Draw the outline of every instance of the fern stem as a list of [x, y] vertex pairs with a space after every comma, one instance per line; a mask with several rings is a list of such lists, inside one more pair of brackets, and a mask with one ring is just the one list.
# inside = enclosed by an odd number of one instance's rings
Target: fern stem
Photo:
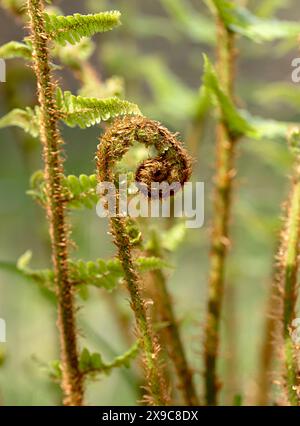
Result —
[[282, 334], [284, 349], [285, 372], [284, 377], [286, 384], [288, 401], [290, 405], [299, 405], [299, 399], [297, 391], [299, 385], [298, 380], [298, 367], [296, 358], [295, 349], [290, 333], [292, 322], [296, 316], [296, 306], [298, 289], [297, 280], [299, 268], [300, 221], [300, 175], [298, 165], [292, 181], [292, 187], [289, 199], [287, 204], [283, 230], [281, 236], [279, 252], [277, 257], [278, 261], [278, 274], [277, 278], [279, 286], [279, 291], [283, 298], [282, 326]]
[[78, 360], [74, 300], [68, 267], [68, 232], [66, 224], [66, 211], [62, 188], [63, 166], [61, 151], [62, 140], [58, 129], [56, 107], [54, 96], [54, 87], [51, 74], [47, 38], [43, 14], [44, 6], [42, 0], [28, 0], [27, 4], [30, 21], [30, 29], [33, 48], [33, 55], [34, 67], [37, 79], [39, 104], [41, 109], [41, 122], [40, 131], [45, 167], [46, 188], [48, 201], [47, 210], [52, 248], [52, 258], [54, 266], [56, 288], [58, 303], [58, 326], [60, 337], [62, 368], [62, 387], [64, 394], [64, 404], [69, 405], [83, 405], [83, 380], [79, 369]]
[[256, 405], [260, 406], [264, 406], [268, 405], [269, 401], [270, 386], [271, 384], [270, 379], [272, 363], [274, 358], [274, 338], [276, 327], [276, 322], [275, 315], [277, 303], [277, 295], [278, 289], [273, 286], [270, 292], [268, 303], [266, 309], [266, 319], [264, 329], [262, 346], [261, 351], [261, 355], [259, 367], [257, 399]]
[[155, 276], [155, 283], [157, 287], [157, 297], [156, 301], [160, 313], [161, 321], [167, 323], [166, 330], [165, 330], [167, 338], [168, 351], [169, 355], [173, 362], [180, 384], [180, 389], [183, 395], [186, 405], [191, 406], [199, 405], [198, 399], [193, 381], [193, 377], [191, 369], [189, 367], [184, 348], [181, 338], [178, 325], [175, 316], [170, 295], [167, 288], [165, 276], [161, 270], [153, 272]]
[[[234, 174], [234, 165], [236, 138], [230, 132], [225, 123], [221, 120], [218, 125], [217, 134], [217, 159], [215, 183], [214, 208], [212, 228], [211, 263], [209, 281], [208, 310], [205, 337], [205, 394], [207, 405], [216, 405], [219, 386], [216, 369], [219, 347], [220, 318], [223, 298], [226, 262], [229, 246], [229, 227], [231, 208], [231, 199], [232, 185]], [[228, 30], [220, 18], [218, 18], [217, 51], [218, 57], [217, 70], [218, 78], [223, 89], [230, 98], [233, 98], [233, 74], [235, 59], [234, 38], [234, 34]]]
[[[195, 406], [199, 405], [199, 402], [193, 380], [193, 375], [188, 362], [185, 352], [174, 310], [171, 296], [168, 290], [166, 278], [162, 270], [160, 269], [151, 272], [155, 286], [153, 293], [154, 293], [154, 301], [158, 311], [160, 321], [167, 324], [162, 331], [166, 339], [167, 347], [167, 351], [174, 365], [179, 382], [181, 391], [186, 405], [191, 406]], [[161, 255], [159, 248], [155, 246], [147, 253], [152, 256], [160, 257]]]
[[144, 352], [144, 360], [147, 372], [146, 382], [150, 393], [151, 401], [155, 405], [166, 405], [167, 402], [166, 391], [162, 376], [160, 372], [159, 357], [159, 346], [156, 338], [153, 334], [147, 313], [145, 301], [142, 298], [140, 289], [141, 285], [139, 277], [135, 269], [131, 245], [127, 232], [124, 218], [117, 217], [111, 219], [111, 225], [113, 234], [115, 239], [115, 243], [118, 249], [118, 255], [123, 267], [125, 279], [131, 299], [131, 307], [135, 314], [138, 331], [140, 335]]

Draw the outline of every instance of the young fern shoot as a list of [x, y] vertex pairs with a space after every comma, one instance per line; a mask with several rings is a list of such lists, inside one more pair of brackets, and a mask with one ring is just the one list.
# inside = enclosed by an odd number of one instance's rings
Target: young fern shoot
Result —
[[49, 224], [52, 247], [52, 258], [54, 267], [56, 290], [58, 302], [58, 326], [60, 335], [62, 379], [62, 386], [66, 405], [83, 405], [83, 378], [79, 369], [74, 300], [68, 265], [68, 244], [69, 238], [66, 220], [66, 211], [62, 185], [63, 169], [63, 164], [61, 148], [62, 140], [58, 126], [58, 116], [54, 93], [55, 87], [51, 73], [48, 45], [48, 37], [45, 26], [43, 0], [28, 0], [27, 4], [30, 21], [30, 30], [33, 49], [33, 61], [38, 87], [38, 94], [40, 109], [40, 136], [43, 147], [43, 155], [44, 159], [47, 201], [47, 215]]
[[[220, 320], [223, 297], [226, 265], [226, 261], [230, 243], [229, 236], [229, 228], [231, 208], [231, 200], [232, 184], [235, 173], [234, 170], [234, 162], [236, 141], [236, 137], [230, 130], [226, 122], [220, 120], [217, 130], [217, 156], [214, 199], [212, 231], [211, 256], [211, 262], [209, 280], [208, 310], [205, 337], [205, 396], [207, 405], [216, 405], [219, 386], [216, 369], [219, 347], [219, 338]], [[220, 86], [228, 99], [233, 100], [233, 81], [235, 58], [234, 33], [228, 29], [220, 16], [217, 16], [217, 76]]]
[[[159, 154], [155, 157], [144, 161], [138, 168], [136, 172], [136, 181], [142, 183], [146, 195], [151, 196], [151, 182], [166, 182], [171, 183], [178, 182], [182, 185], [188, 180], [191, 170], [189, 157], [174, 136], [157, 122], [145, 118], [141, 116], [126, 116], [123, 118], [117, 119], [101, 138], [101, 142], [98, 146], [97, 157], [97, 167], [99, 183], [104, 182], [116, 183], [116, 174], [114, 170], [116, 164], [136, 141], [142, 143], [147, 147], [153, 146]], [[127, 230], [126, 219], [118, 210], [116, 216], [110, 218], [111, 229], [118, 252], [118, 256], [123, 268], [124, 276], [131, 299], [131, 307], [135, 315], [137, 330], [141, 342], [146, 380], [148, 387], [148, 394], [145, 399], [149, 403], [155, 405], [165, 405], [169, 402], [165, 383], [161, 373], [161, 367], [159, 361], [159, 347], [157, 338], [153, 333], [147, 310], [147, 306], [141, 295], [141, 281], [137, 271], [131, 243]], [[118, 201], [120, 194], [118, 189], [116, 195], [116, 201]]]

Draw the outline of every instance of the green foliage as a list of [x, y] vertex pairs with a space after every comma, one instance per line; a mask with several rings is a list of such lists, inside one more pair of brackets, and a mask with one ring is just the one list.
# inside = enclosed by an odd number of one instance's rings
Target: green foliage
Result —
[[300, 156], [300, 131], [299, 127], [295, 127], [291, 129], [288, 136], [288, 140], [290, 148], [294, 156], [299, 160]]
[[121, 100], [115, 97], [106, 99], [90, 98], [72, 95], [71, 92], [63, 92], [58, 88], [57, 95], [57, 105], [61, 119], [70, 127], [78, 126], [84, 128], [100, 123], [102, 120], [105, 121], [113, 117], [126, 114], [141, 114], [137, 105], [124, 100]]
[[[110, 291], [114, 290], [120, 283], [123, 278], [123, 269], [119, 259], [116, 258], [107, 260], [99, 259], [95, 261], [69, 260], [70, 277], [75, 288], [85, 294], [84, 289], [85, 286], [93, 286], [99, 288], [103, 288]], [[41, 287], [54, 292], [54, 274], [52, 270], [48, 269], [33, 269], [28, 266], [32, 258], [32, 251], [27, 251], [17, 260], [17, 270], [25, 276], [33, 281]], [[170, 268], [170, 265], [162, 259], [154, 257], [138, 257], [135, 262], [137, 269], [142, 273], [164, 268]]]
[[79, 65], [83, 63], [89, 59], [93, 53], [95, 49], [95, 45], [91, 40], [87, 38], [83, 38], [75, 45], [69, 44], [63, 45], [56, 43], [52, 51], [53, 56], [57, 57], [63, 64], [73, 69], [77, 70], [81, 66]]
[[222, 20], [229, 29], [234, 32], [242, 35], [250, 39], [255, 42], [271, 41], [281, 39], [296, 39], [300, 31], [300, 24], [297, 22], [291, 22], [274, 19], [265, 19], [257, 17], [245, 8], [240, 6], [237, 4], [227, 0], [206, 0], [212, 9], [220, 16]]
[[27, 44], [14, 41], [12, 41], [0, 46], [0, 58], [8, 59], [15, 58], [22, 58], [26, 60], [31, 60], [32, 55], [32, 51], [31, 46]]
[[245, 136], [256, 139], [281, 140], [286, 139], [287, 133], [290, 127], [295, 123], [283, 122], [277, 120], [267, 119], [260, 117], [251, 115], [248, 111], [242, 110], [238, 110], [222, 89], [219, 83], [213, 66], [207, 57], [205, 55], [204, 74], [203, 80], [204, 88], [214, 97], [221, 112], [222, 119], [234, 135], [241, 136]]
[[217, 76], [213, 66], [207, 57], [208, 56], [204, 56], [204, 70], [203, 83], [207, 89], [213, 96], [215, 100], [216, 100], [221, 112], [222, 119], [226, 124], [230, 130], [235, 136], [239, 136], [246, 135], [250, 137], [255, 136], [255, 129], [248, 122], [240, 113], [236, 108], [232, 101], [228, 97], [219, 84]]
[[99, 32], [103, 32], [111, 30], [120, 24], [120, 12], [116, 11], [109, 12], [102, 12], [102, 13], [86, 15], [76, 14], [68, 16], [58, 16], [54, 14], [45, 14], [46, 30], [50, 37], [57, 42], [64, 45], [68, 42], [72, 44], [78, 43], [83, 37], [89, 37]]
[[[96, 192], [97, 182], [95, 174], [89, 176], [82, 174], [78, 177], [74, 176], [75, 175], [64, 176], [62, 181], [65, 199], [68, 204], [68, 208], [72, 209], [76, 209], [84, 207], [89, 208], [93, 208], [98, 201], [99, 198]], [[30, 183], [31, 189], [26, 193], [32, 197], [37, 201], [46, 207], [47, 200], [45, 188], [45, 183], [43, 171], [37, 171], [32, 175]]]
[[250, 136], [260, 140], [262, 139], [266, 139], [274, 141], [285, 141], [287, 136], [288, 131], [290, 127], [294, 126], [294, 123], [288, 122], [282, 122], [277, 120], [269, 119], [265, 119], [261, 117], [253, 116], [248, 112], [243, 110], [239, 112], [247, 121], [255, 129], [256, 133]]
[[96, 374], [109, 374], [114, 368], [118, 368], [123, 367], [129, 368], [131, 362], [136, 358], [139, 351], [139, 341], [133, 344], [131, 348], [123, 354], [116, 357], [113, 361], [109, 363], [105, 363], [99, 353], [90, 353], [88, 349], [86, 348], [83, 349], [80, 356], [80, 369], [83, 374], [87, 375], [91, 375], [92, 379]]
[[209, 20], [204, 16], [199, 13], [194, 9], [193, 9], [189, 3], [183, 0], [161, 0], [162, 5], [168, 13], [174, 20], [176, 24], [176, 29], [189, 36], [193, 41], [200, 42], [204, 42], [209, 44], [213, 44], [215, 35], [215, 31]]
[[187, 233], [187, 229], [184, 222], [179, 222], [179, 223], [175, 225], [161, 235], [161, 245], [163, 248], [172, 252], [176, 251], [181, 245], [183, 243]]
[[19, 17], [20, 16], [26, 16], [26, 0], [2, 0], [1, 2], [1, 6], [7, 10], [11, 12], [15, 15]]
[[53, 292], [54, 290], [54, 272], [48, 269], [40, 270], [35, 270], [29, 267], [30, 262], [32, 257], [32, 253], [29, 249], [19, 258], [17, 262], [17, 266], [18, 270], [24, 274], [28, 278], [35, 282], [39, 287], [44, 288]]
[[163, 249], [168, 251], [173, 252], [181, 245], [186, 237], [187, 231], [186, 227], [184, 222], [178, 222], [165, 232], [158, 233], [155, 228], [151, 229], [150, 235], [149, 239], [145, 245], [145, 249], [152, 253], [161, 253]]
[[[141, 114], [137, 105], [124, 100], [119, 99], [116, 97], [105, 99], [91, 98], [72, 95], [71, 92], [62, 92], [59, 88], [57, 91], [57, 101], [58, 113], [62, 121], [71, 127], [78, 126], [81, 128], [86, 128], [120, 115], [131, 114]], [[25, 109], [15, 109], [0, 119], [0, 128], [11, 126], [19, 126], [34, 137], [38, 137], [39, 133], [39, 121], [40, 111], [38, 106], [33, 109], [28, 107]]]
[[[95, 261], [90, 261], [86, 262], [82, 260], [75, 261], [71, 261], [71, 274], [73, 283], [80, 286], [85, 285], [94, 286], [100, 288], [104, 288], [109, 291], [114, 290], [120, 283], [123, 278], [123, 269], [119, 259], [115, 258], [106, 261], [102, 259], [99, 259]], [[141, 272], [147, 272], [168, 267], [170, 267], [170, 265], [161, 259], [153, 257], [138, 257], [135, 262], [137, 269]]]
[[255, 101], [259, 102], [259, 104], [265, 107], [269, 107], [271, 105], [275, 105], [279, 102], [288, 106], [291, 107], [291, 106], [298, 110], [300, 106], [300, 102], [299, 91], [295, 89], [295, 83], [280, 82], [276, 82], [261, 86], [255, 93], [253, 97]]
[[30, 134], [34, 137], [38, 137], [39, 133], [39, 108], [36, 106], [34, 110], [28, 107], [24, 109], [19, 109], [21, 108], [14, 109], [10, 112], [1, 118], [0, 119], [0, 128], [3, 128], [11, 126], [16, 126], [22, 128], [26, 132]]

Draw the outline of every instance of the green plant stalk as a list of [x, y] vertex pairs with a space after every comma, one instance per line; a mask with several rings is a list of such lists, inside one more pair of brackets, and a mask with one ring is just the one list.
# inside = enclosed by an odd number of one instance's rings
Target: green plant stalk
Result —
[[[155, 286], [153, 293], [156, 308], [158, 312], [160, 321], [167, 324], [162, 331], [166, 339], [167, 351], [174, 365], [179, 382], [181, 391], [186, 405], [191, 406], [195, 406], [199, 405], [199, 401], [197, 395], [193, 380], [193, 375], [187, 359], [173, 307], [172, 299], [168, 291], [166, 278], [162, 270], [160, 269], [151, 272]], [[161, 255], [159, 247], [155, 247], [147, 252], [152, 256], [160, 257]]]
[[[277, 287], [275, 290], [274, 285], [272, 289], [269, 296], [268, 305], [266, 311], [267, 318], [266, 319], [264, 331], [263, 338], [260, 363], [259, 367], [258, 384], [257, 400], [256, 404], [259, 406], [264, 406], [268, 405], [269, 401], [270, 385], [270, 378], [272, 363], [274, 356], [274, 341], [273, 341], [276, 328], [276, 321], [275, 314], [277, 302]], [[274, 294], [276, 289], [276, 295]]]
[[278, 274], [279, 288], [282, 289], [283, 299], [283, 331], [284, 347], [285, 369], [285, 378], [287, 389], [287, 394], [290, 405], [299, 405], [299, 398], [297, 394], [297, 390], [299, 385], [298, 380], [298, 369], [294, 349], [294, 344], [290, 332], [292, 321], [296, 318], [297, 286], [297, 279], [299, 268], [300, 221], [300, 178], [299, 169], [297, 169], [293, 181], [291, 193], [286, 210], [286, 215], [283, 232], [281, 238], [281, 243], [278, 256]]
[[[205, 350], [204, 354], [205, 362], [205, 397], [207, 405], [216, 405], [218, 391], [220, 386], [218, 381], [216, 372], [219, 347], [219, 338], [220, 320], [224, 288], [226, 260], [230, 243], [229, 240], [229, 227], [231, 208], [231, 197], [234, 174], [234, 166], [236, 139], [231, 133], [221, 118], [217, 130], [217, 158], [213, 215], [212, 232], [211, 261], [209, 281], [208, 310], [205, 337]], [[233, 98], [233, 81], [235, 58], [234, 34], [227, 29], [222, 21], [218, 18], [217, 26], [218, 30], [217, 39], [217, 52], [218, 56], [217, 67], [218, 78], [223, 89], [230, 98]]]
[[68, 241], [69, 237], [66, 222], [66, 211], [62, 188], [63, 164], [61, 153], [62, 141], [57, 123], [58, 119], [54, 95], [54, 86], [51, 74], [47, 37], [43, 16], [44, 6], [42, 0], [28, 0], [27, 4], [30, 21], [30, 29], [33, 48], [33, 58], [38, 87], [38, 95], [41, 112], [41, 121], [40, 134], [43, 147], [43, 154], [45, 166], [45, 177], [48, 202], [47, 210], [52, 248], [52, 258], [54, 267], [56, 288], [58, 303], [58, 327], [60, 335], [62, 370], [62, 387], [64, 394], [64, 404], [69, 405], [83, 405], [83, 379], [79, 369], [74, 300], [68, 267]]
[[166, 391], [162, 376], [160, 372], [161, 367], [159, 364], [159, 346], [157, 340], [152, 331], [149, 319], [147, 316], [146, 306], [145, 302], [142, 298], [140, 290], [140, 279], [135, 269], [131, 245], [127, 232], [125, 218], [117, 217], [111, 219], [111, 226], [118, 252], [118, 256], [122, 264], [124, 272], [124, 276], [131, 299], [131, 307], [135, 314], [138, 332], [141, 339], [142, 345], [144, 352], [144, 360], [147, 373], [146, 382], [149, 387], [149, 391], [150, 397], [149, 402], [155, 405], [166, 405], [167, 401]]
[[168, 353], [174, 365], [179, 381], [179, 388], [183, 395], [186, 406], [195, 406], [199, 405], [198, 399], [193, 381], [193, 377], [191, 369], [189, 367], [184, 348], [175, 316], [170, 295], [167, 288], [165, 276], [161, 270], [158, 270], [153, 272], [155, 279], [157, 297], [154, 301], [157, 303], [161, 321], [167, 324], [164, 330], [167, 340], [167, 347]]

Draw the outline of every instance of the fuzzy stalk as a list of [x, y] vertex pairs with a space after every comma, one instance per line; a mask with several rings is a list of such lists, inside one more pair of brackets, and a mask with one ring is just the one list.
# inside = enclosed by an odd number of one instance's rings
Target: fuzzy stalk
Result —
[[33, 47], [33, 59], [38, 89], [38, 96], [41, 112], [40, 136], [43, 148], [43, 152], [47, 198], [47, 211], [52, 249], [52, 258], [54, 269], [58, 308], [58, 326], [60, 338], [62, 376], [62, 388], [64, 395], [64, 404], [77, 406], [83, 404], [83, 379], [79, 369], [75, 314], [74, 299], [68, 266], [68, 241], [69, 237], [66, 222], [66, 207], [63, 197], [62, 176], [63, 178], [62, 139], [58, 127], [58, 117], [54, 94], [54, 86], [51, 73], [47, 37], [43, 15], [44, 5], [42, 0], [28, 0], [27, 5], [30, 22], [30, 30]]
[[[271, 278], [271, 283], [266, 308], [266, 318], [264, 328], [262, 344], [260, 355], [259, 369], [258, 374], [258, 386], [256, 398], [256, 404], [260, 406], [264, 406], [268, 405], [270, 400], [271, 378], [273, 363], [275, 359], [276, 350], [278, 346], [274, 338], [275, 338], [278, 328], [278, 308], [280, 309], [278, 305], [280, 298], [280, 294], [276, 279], [277, 275], [276, 268], [273, 268], [273, 275]], [[275, 253], [279, 252], [277, 247], [276, 247]]]
[[[225, 271], [227, 257], [230, 244], [229, 239], [229, 229], [231, 209], [231, 197], [234, 174], [234, 162], [235, 156], [236, 138], [232, 135], [224, 121], [220, 119], [217, 130], [217, 158], [212, 226], [211, 261], [209, 279], [208, 310], [205, 337], [205, 350], [204, 354], [205, 362], [205, 398], [208, 405], [217, 405], [217, 396], [220, 385], [217, 376], [217, 363], [219, 347], [220, 320], [224, 289]], [[233, 96], [233, 78], [235, 59], [234, 34], [227, 29], [221, 19], [218, 18], [217, 27], [218, 31], [217, 38], [217, 70], [218, 78], [224, 91], [232, 100]]]
[[299, 374], [295, 350], [295, 345], [291, 336], [292, 321], [296, 318], [296, 308], [298, 288], [297, 279], [299, 268], [300, 221], [300, 172], [298, 164], [292, 181], [292, 187], [289, 199], [287, 203], [285, 216], [279, 251], [277, 258], [278, 262], [277, 268], [278, 272], [277, 278], [280, 292], [283, 298], [282, 327], [282, 334], [284, 349], [284, 355], [285, 371], [284, 376], [287, 392], [287, 397], [289, 404], [295, 406], [299, 405], [299, 397], [297, 391], [299, 388]]
[[[195, 406], [199, 405], [199, 402], [193, 379], [193, 375], [188, 362], [185, 352], [174, 310], [171, 296], [168, 290], [166, 278], [162, 270], [160, 269], [152, 272], [154, 287], [154, 300], [160, 321], [167, 324], [162, 331], [166, 341], [167, 351], [173, 363], [179, 383], [179, 387], [183, 397], [184, 401], [187, 406]], [[152, 247], [154, 248], [147, 253], [152, 256], [161, 257], [159, 247]]]
[[146, 400], [155, 405], [167, 405], [167, 398], [165, 386], [162, 375], [160, 372], [159, 357], [159, 347], [156, 336], [154, 336], [149, 319], [147, 315], [146, 304], [142, 298], [140, 288], [141, 284], [134, 263], [130, 241], [127, 232], [125, 219], [120, 217], [111, 218], [111, 226], [118, 252], [118, 256], [121, 262], [124, 272], [124, 276], [130, 296], [132, 309], [135, 315], [138, 332], [141, 339], [142, 345], [144, 352], [144, 361], [146, 369], [146, 382], [149, 389], [149, 396]]

